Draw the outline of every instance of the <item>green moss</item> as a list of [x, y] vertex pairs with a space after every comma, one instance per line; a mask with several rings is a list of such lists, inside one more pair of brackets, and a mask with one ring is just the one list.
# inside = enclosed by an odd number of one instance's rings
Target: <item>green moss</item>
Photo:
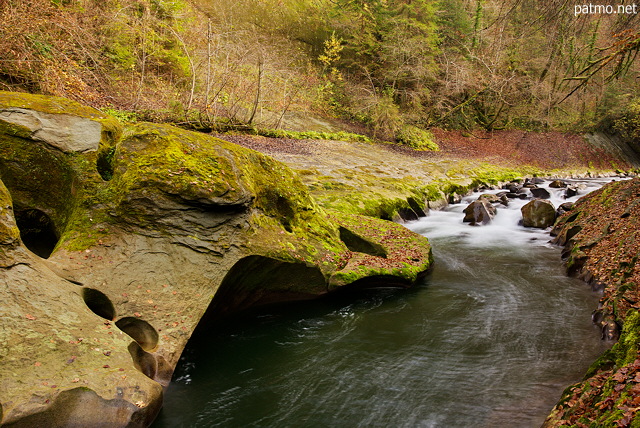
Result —
[[404, 125], [396, 132], [396, 139], [398, 143], [412, 148], [416, 150], [421, 150], [436, 151], [440, 150], [431, 133], [427, 131], [412, 125]]
[[284, 138], [304, 140], [304, 139], [317, 140], [329, 140], [353, 142], [371, 142], [371, 139], [364, 135], [351, 133], [342, 131], [338, 132], [329, 132], [307, 131], [302, 132], [294, 131], [289, 131], [278, 129], [257, 129], [256, 133], [263, 136], [275, 138]]
[[620, 338], [611, 350], [615, 353], [615, 362], [617, 367], [622, 367], [632, 363], [636, 360], [638, 353], [638, 348], [640, 337], [640, 312], [635, 309], [630, 309], [625, 318]]
[[57, 232], [61, 233], [65, 226], [74, 207], [72, 192], [77, 178], [77, 174], [69, 157], [59, 151], [50, 149], [45, 145], [22, 138], [0, 134], [0, 176], [11, 193], [16, 210], [38, 209], [46, 213], [54, 222]]

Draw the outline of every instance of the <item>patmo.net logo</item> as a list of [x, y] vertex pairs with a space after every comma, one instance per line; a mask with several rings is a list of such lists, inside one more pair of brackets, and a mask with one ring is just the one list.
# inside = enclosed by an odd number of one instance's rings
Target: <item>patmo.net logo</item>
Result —
[[639, 9], [637, 3], [626, 5], [621, 4], [617, 5], [610, 5], [594, 4], [588, 3], [590, 4], [576, 4], [574, 7], [574, 16], [582, 15], [615, 14], [625, 14], [629, 15], [633, 14], [637, 14]]

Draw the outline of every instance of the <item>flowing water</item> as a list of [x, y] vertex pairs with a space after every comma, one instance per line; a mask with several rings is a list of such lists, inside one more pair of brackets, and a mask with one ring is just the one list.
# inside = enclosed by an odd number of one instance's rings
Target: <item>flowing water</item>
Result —
[[[567, 385], [579, 380], [589, 365], [607, 346], [589, 319], [598, 298], [584, 282], [567, 277], [559, 257], [560, 249], [549, 245], [547, 233], [518, 226], [522, 201], [513, 201], [508, 208], [501, 208], [492, 224], [476, 228], [462, 223], [462, 209], [475, 197], [409, 225], [411, 229], [430, 237], [436, 261], [432, 272], [412, 289], [376, 289], [359, 294], [268, 308], [214, 326], [186, 350], [165, 397], [165, 405], [153, 427], [508, 427], [539, 427]], [[554, 195], [555, 206], [564, 201]]]

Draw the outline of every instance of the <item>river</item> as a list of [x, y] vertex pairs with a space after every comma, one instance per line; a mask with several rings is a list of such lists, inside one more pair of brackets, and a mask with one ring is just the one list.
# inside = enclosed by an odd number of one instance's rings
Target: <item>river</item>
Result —
[[[592, 310], [596, 308], [598, 297], [584, 282], [566, 276], [560, 257], [560, 249], [549, 244], [546, 232], [519, 227], [521, 201], [512, 201], [508, 208], [501, 208], [491, 225], [474, 227], [462, 223], [462, 210], [475, 195], [407, 226], [431, 239], [436, 264], [429, 276], [411, 289], [380, 288], [352, 296], [343, 296], [266, 308], [220, 323], [193, 341], [185, 353], [166, 392], [164, 407], [153, 426], [157, 428], [201, 427], [539, 427], [567, 385], [580, 380], [589, 365], [608, 347], [589, 318]], [[556, 206], [563, 201], [556, 189], [552, 199]]]

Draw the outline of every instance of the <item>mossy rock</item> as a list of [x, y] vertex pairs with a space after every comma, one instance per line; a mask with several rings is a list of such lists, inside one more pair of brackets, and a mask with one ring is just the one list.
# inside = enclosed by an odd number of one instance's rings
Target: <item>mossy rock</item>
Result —
[[[96, 110], [63, 98], [18, 93], [0, 92], [0, 176], [11, 193], [17, 216], [22, 218], [22, 213], [32, 213], [36, 211], [50, 222], [51, 233], [57, 239], [63, 235], [68, 224], [73, 218], [77, 205], [82, 203], [85, 195], [95, 194], [97, 188], [102, 185], [103, 179], [100, 175], [100, 161], [105, 153], [113, 150], [122, 130], [116, 120]], [[90, 140], [92, 150], [85, 151], [65, 150], [50, 142], [57, 138], [64, 140]], [[88, 134], [81, 129], [88, 127]]]
[[74, 152], [95, 151], [113, 146], [120, 136], [122, 131], [117, 120], [95, 109], [65, 98], [57, 97], [0, 91], [0, 133], [43, 142], [66, 152]]
[[[131, 127], [97, 151], [67, 152], [16, 128], [5, 127], [0, 130], [0, 173], [8, 186], [0, 188], [0, 259], [5, 267], [0, 278], [4, 325], [0, 337], [2, 423], [8, 426], [55, 424], [63, 425], [72, 419], [88, 426], [97, 417], [113, 426], [148, 425], [160, 408], [162, 386], [167, 384], [186, 344], [205, 315], [214, 311], [217, 315], [275, 301], [316, 297], [349, 285], [370, 286], [379, 282], [407, 286], [416, 281], [432, 262], [428, 241], [394, 223], [339, 213], [328, 214], [318, 206], [296, 174], [280, 162], [259, 153], [212, 137], [158, 124], [140, 123]], [[18, 235], [11, 198], [18, 214], [36, 210], [51, 221], [57, 242], [46, 260], [27, 250]], [[65, 99], [3, 94], [5, 106], [48, 114], [70, 114], [77, 104]], [[80, 108], [75, 114], [93, 120], [93, 111]], [[353, 243], [359, 239], [369, 245], [359, 246]]]

